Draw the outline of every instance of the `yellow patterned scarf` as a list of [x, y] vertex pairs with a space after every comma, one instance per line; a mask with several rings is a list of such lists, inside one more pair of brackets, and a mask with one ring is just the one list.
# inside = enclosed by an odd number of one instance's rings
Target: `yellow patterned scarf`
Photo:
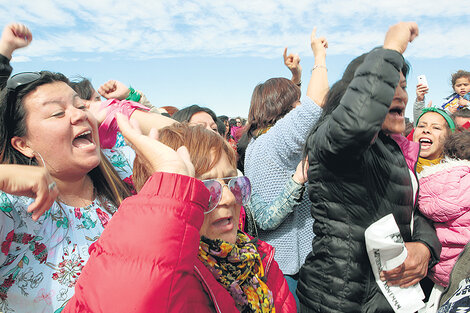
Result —
[[423, 167], [437, 164], [441, 162], [442, 158], [442, 157], [432, 160], [428, 160], [420, 157], [419, 158], [417, 163], [416, 172], [419, 173], [423, 170]]
[[239, 231], [237, 235], [237, 240], [235, 244], [231, 244], [220, 239], [212, 240], [205, 237], [201, 237], [198, 257], [211, 272], [219, 283], [225, 287], [232, 296], [240, 312], [275, 312], [273, 296], [265, 282], [264, 269], [255, 242], [250, 240], [248, 236]]
[[264, 128], [259, 129], [256, 131], [256, 135], [254, 137], [255, 139], [262, 135], [263, 134], [267, 133], [267, 131], [273, 126], [269, 126]]

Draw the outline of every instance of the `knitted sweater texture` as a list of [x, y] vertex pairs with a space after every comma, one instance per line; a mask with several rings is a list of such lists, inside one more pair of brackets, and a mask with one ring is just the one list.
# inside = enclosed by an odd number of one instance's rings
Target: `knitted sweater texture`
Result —
[[[301, 159], [303, 146], [310, 131], [321, 115], [322, 109], [308, 97], [304, 97], [301, 101], [301, 105], [291, 111], [265, 133], [257, 138], [251, 140], [246, 150], [245, 161], [245, 174], [251, 181], [253, 192], [258, 194], [265, 202], [271, 202], [282, 192], [288, 180], [292, 175]], [[311, 243], [314, 235], [312, 231], [313, 220], [310, 214], [310, 201], [305, 193], [300, 204], [294, 210], [283, 222], [279, 227], [273, 230], [259, 230], [259, 238], [276, 248], [275, 258], [284, 274], [290, 275], [297, 274], [307, 255], [311, 250]]]

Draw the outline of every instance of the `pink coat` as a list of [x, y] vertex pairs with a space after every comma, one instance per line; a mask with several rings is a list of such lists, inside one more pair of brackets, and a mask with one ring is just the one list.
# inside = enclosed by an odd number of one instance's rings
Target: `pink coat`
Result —
[[[108, 224], [99, 240], [90, 247], [90, 257], [75, 287], [75, 294], [62, 312], [126, 312], [238, 312], [233, 299], [226, 289], [218, 283], [210, 272], [197, 257], [200, 237], [199, 230], [204, 219], [203, 207], [207, 206], [209, 194], [207, 189], [199, 180], [181, 175], [165, 173], [155, 173], [147, 182], [138, 195], [126, 199]], [[258, 245], [267, 278], [267, 284], [274, 296], [276, 312], [296, 312], [296, 303], [274, 258], [274, 249], [266, 243], [259, 241]]]
[[446, 159], [447, 162], [427, 167], [420, 173], [420, 179], [419, 206], [420, 210], [425, 216], [434, 221], [437, 235], [442, 245], [442, 250], [439, 263], [431, 269], [430, 274], [431, 279], [436, 283], [443, 286], [447, 286], [449, 281], [449, 276], [458, 256], [464, 247], [470, 240], [470, 161], [462, 160], [454, 160]]

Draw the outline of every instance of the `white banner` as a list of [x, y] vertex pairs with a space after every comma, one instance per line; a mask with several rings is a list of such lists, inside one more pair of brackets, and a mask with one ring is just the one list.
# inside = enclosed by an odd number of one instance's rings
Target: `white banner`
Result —
[[385, 282], [380, 280], [379, 272], [386, 271], [395, 268], [403, 263], [407, 256], [407, 251], [398, 227], [394, 218], [393, 214], [389, 214], [368, 227], [364, 233], [367, 251], [375, 278], [377, 283], [385, 297], [396, 313], [403, 313], [416, 312], [425, 305], [422, 299], [424, 299], [424, 294], [419, 284], [406, 288], [402, 288], [398, 286], [388, 286]]

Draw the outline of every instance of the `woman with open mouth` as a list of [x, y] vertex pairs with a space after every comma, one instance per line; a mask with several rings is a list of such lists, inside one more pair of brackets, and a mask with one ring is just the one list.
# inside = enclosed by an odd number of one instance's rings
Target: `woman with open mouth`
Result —
[[[69, 81], [63, 74], [48, 72], [23, 72], [8, 78], [12, 71], [9, 61], [12, 51], [27, 44], [33, 38], [25, 25], [11, 24], [5, 27], [0, 43], [0, 84], [4, 87], [0, 94], [0, 241], [1, 245], [0, 262], [0, 312], [60, 312], [74, 293], [74, 286], [89, 256], [88, 249], [99, 237], [123, 199], [131, 195], [129, 187], [134, 151], [128, 146], [101, 150], [98, 122], [88, 106], [69, 85]], [[130, 105], [125, 107], [132, 119], [137, 114]]]
[[309, 163], [308, 178], [309, 197], [312, 202], [313, 230], [315, 234], [312, 245], [312, 249], [300, 271], [297, 293], [301, 303], [301, 312], [394, 312], [390, 302], [381, 291], [372, 270], [365, 244], [364, 232], [369, 226], [392, 212], [407, 250], [405, 262], [390, 271], [381, 271], [379, 278], [390, 286], [408, 287], [417, 284], [427, 273], [428, 268], [437, 263], [440, 252], [440, 244], [431, 223], [416, 211], [417, 180], [414, 170], [418, 157], [419, 146], [400, 135], [405, 129], [404, 113], [408, 99], [406, 76], [409, 68], [402, 55], [411, 41], [418, 35], [418, 26], [412, 22], [402, 22], [390, 27], [385, 37], [384, 45], [354, 59], [348, 66], [341, 79], [332, 86], [326, 98], [322, 117], [308, 138], [306, 148]]
[[[296, 312], [296, 304], [278, 264], [274, 259], [274, 248], [267, 243], [250, 237], [237, 228], [241, 207], [248, 202], [251, 192], [250, 180], [244, 176], [237, 176], [235, 152], [222, 136], [199, 125], [177, 124], [161, 129], [157, 140], [141, 134], [124, 119], [118, 119], [123, 136], [136, 148], [138, 155], [134, 164], [134, 178], [138, 194], [125, 200], [99, 239], [90, 250], [90, 257], [76, 286], [76, 293], [63, 312], [253, 312]], [[95, 294], [105, 289], [99, 296]]]
[[417, 165], [416, 170], [419, 174], [425, 165], [426, 166], [440, 163], [443, 157], [444, 144], [446, 139], [451, 133], [455, 131], [455, 125], [453, 119], [443, 110], [438, 108], [431, 107], [423, 109], [421, 114], [417, 120], [413, 135], [413, 141], [420, 143], [420, 156]]

